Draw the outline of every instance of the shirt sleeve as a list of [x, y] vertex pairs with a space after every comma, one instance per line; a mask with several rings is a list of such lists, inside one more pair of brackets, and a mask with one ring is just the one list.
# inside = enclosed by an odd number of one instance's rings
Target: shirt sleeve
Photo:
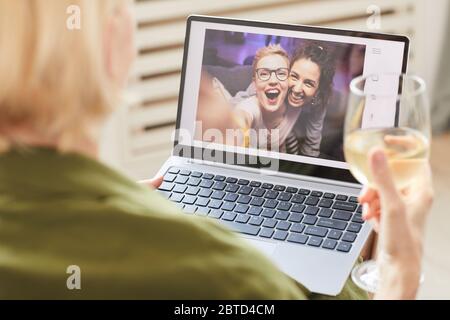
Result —
[[[357, 286], [349, 278], [340, 294], [336, 296], [329, 296], [320, 294], [312, 293], [301, 284], [288, 276], [282, 272], [270, 261], [239, 237], [218, 225], [213, 221], [206, 220], [207, 224], [211, 223], [208, 229], [216, 240], [211, 239], [211, 243], [215, 243], [218, 257], [221, 256], [222, 262], [220, 266], [214, 267], [214, 261], [203, 261], [211, 271], [211, 268], [216, 270], [216, 280], [211, 279], [210, 283], [217, 283], [220, 297], [224, 299], [249, 299], [264, 300], [268, 299], [283, 300], [302, 300], [306, 299], [311, 300], [363, 300], [368, 299], [368, 294]], [[206, 251], [205, 258], [206, 260], [209, 256]], [[221, 250], [218, 249], [222, 246]]]
[[247, 114], [249, 123], [250, 123], [250, 127], [254, 127], [256, 119], [258, 119], [260, 115], [260, 110], [257, 101], [256, 96], [252, 96], [242, 101], [238, 104], [236, 106], [234, 110], [240, 112]]
[[234, 105], [236, 105], [245, 100], [251, 97], [256, 95], [256, 89], [254, 84], [253, 81], [245, 91], [239, 91], [235, 96], [230, 99], [230, 102]]
[[[167, 246], [167, 252], [160, 254], [160, 259], [166, 259], [165, 265], [170, 266], [158, 277], [166, 277], [168, 282], [176, 283], [176, 289], [170, 286], [160, 287], [160, 297], [199, 299], [230, 299], [245, 300], [249, 299], [262, 300], [274, 299], [278, 300], [295, 299], [307, 299], [306, 290], [282, 272], [268, 259], [234, 233], [220, 226], [216, 221], [194, 217], [185, 220], [182, 215], [173, 226], [177, 233], [176, 241]], [[186, 251], [186, 247], [192, 248]], [[170, 256], [173, 260], [166, 258]]]

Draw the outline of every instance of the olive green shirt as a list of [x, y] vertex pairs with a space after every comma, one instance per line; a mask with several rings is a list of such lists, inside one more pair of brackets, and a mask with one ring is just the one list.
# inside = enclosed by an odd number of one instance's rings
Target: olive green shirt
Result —
[[[28, 149], [0, 155], [0, 299], [234, 299], [301, 299], [326, 297], [311, 294], [300, 285], [281, 272], [267, 259], [250, 247], [236, 235], [207, 218], [183, 215], [179, 209], [153, 191], [132, 181], [95, 160], [77, 154], [61, 154], [49, 149]], [[349, 281], [339, 298], [350, 299], [367, 297], [359, 290]]]

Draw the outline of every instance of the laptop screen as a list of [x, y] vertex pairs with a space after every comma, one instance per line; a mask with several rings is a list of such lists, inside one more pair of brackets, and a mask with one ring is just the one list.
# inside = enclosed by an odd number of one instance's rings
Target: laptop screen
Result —
[[[316, 175], [319, 166], [326, 176], [331, 177], [323, 169], [336, 169], [342, 173], [348, 169], [343, 152], [343, 135], [345, 115], [350, 93], [349, 86], [352, 79], [358, 76], [384, 72], [400, 73], [405, 71], [408, 46], [408, 39], [402, 37], [318, 28], [273, 24], [202, 17], [190, 17], [188, 28], [178, 120], [177, 147], [196, 147], [189, 150], [201, 150], [203, 159], [232, 164], [242, 156], [244, 165], [255, 159], [278, 160], [272, 169], [280, 170], [280, 164], [292, 164], [288, 170], [292, 172], [293, 164], [302, 164], [307, 174]], [[364, 116], [364, 126], [394, 125], [396, 120], [396, 105], [394, 100], [391, 110], [378, 111], [374, 100], [370, 113]], [[389, 84], [396, 91], [399, 84]]]

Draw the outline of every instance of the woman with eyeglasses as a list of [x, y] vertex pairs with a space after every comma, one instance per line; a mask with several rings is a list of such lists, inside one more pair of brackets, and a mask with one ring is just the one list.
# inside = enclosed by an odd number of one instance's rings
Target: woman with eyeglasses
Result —
[[257, 50], [253, 64], [253, 82], [257, 94], [242, 101], [235, 107], [234, 112], [235, 117], [243, 130], [252, 129], [251, 133], [246, 133], [246, 138], [243, 146], [284, 152], [284, 143], [295, 122], [298, 111], [291, 108], [288, 109], [285, 102], [288, 91], [289, 63], [289, 57], [285, 50], [279, 45], [271, 45]]

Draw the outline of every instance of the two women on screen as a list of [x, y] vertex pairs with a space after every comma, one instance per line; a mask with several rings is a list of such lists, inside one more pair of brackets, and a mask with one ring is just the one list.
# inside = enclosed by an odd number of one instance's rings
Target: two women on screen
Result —
[[[239, 119], [242, 132], [247, 135], [244, 141], [244, 146], [254, 147], [293, 154], [299, 154], [317, 157], [320, 153], [321, 132], [326, 111], [326, 106], [331, 93], [334, 74], [334, 62], [331, 56], [324, 47], [312, 43], [299, 48], [290, 60], [285, 50], [280, 45], [272, 45], [258, 50], [253, 63], [253, 83], [257, 93], [239, 102], [234, 110], [235, 116]], [[304, 116], [309, 118], [305, 125], [298, 129], [300, 133], [293, 132], [300, 115], [306, 110]]]

